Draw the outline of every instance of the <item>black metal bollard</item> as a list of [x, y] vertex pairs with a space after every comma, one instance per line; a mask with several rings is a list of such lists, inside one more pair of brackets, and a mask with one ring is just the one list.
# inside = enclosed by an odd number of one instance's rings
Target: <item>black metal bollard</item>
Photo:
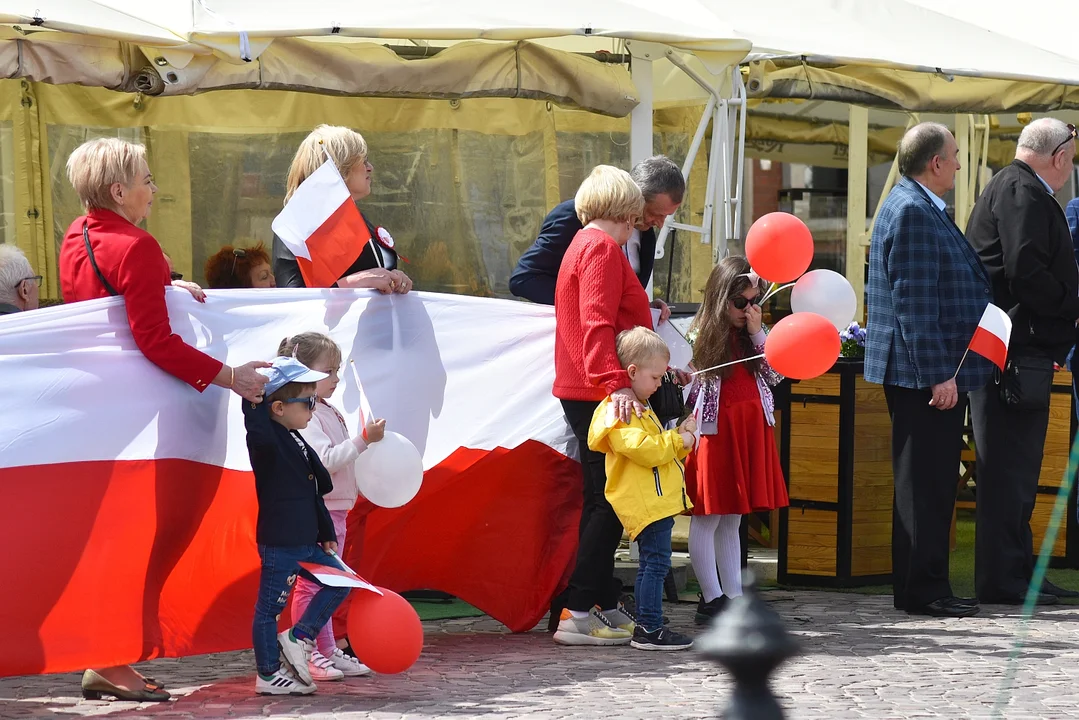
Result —
[[723, 665], [733, 677], [734, 687], [729, 703], [721, 716], [726, 720], [783, 720], [783, 712], [769, 685], [770, 676], [781, 663], [799, 653], [799, 645], [786, 630], [779, 616], [757, 595], [754, 575], [748, 570], [743, 573], [744, 595], [733, 600], [717, 618], [710, 631], [695, 641], [694, 646], [697, 652]]

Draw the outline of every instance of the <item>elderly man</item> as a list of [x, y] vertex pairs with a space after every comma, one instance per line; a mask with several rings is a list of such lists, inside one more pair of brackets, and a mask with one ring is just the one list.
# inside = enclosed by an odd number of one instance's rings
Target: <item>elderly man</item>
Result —
[[[647, 287], [653, 269], [657, 237], [655, 229], [662, 226], [666, 218], [677, 211], [684, 195], [685, 182], [680, 169], [667, 157], [661, 155], [649, 158], [637, 164], [630, 174], [641, 190], [646, 202], [644, 212], [624, 250], [643, 287]], [[562, 259], [575, 235], [582, 227], [572, 198], [556, 206], [545, 218], [536, 241], [521, 257], [509, 280], [509, 287], [512, 294], [536, 303], [553, 305], [557, 278]], [[666, 320], [670, 313], [665, 302], [657, 299], [651, 304], [661, 310], [661, 321]]]
[[32, 267], [23, 252], [17, 247], [7, 244], [0, 244], [0, 316], [37, 308], [39, 303], [39, 287], [42, 279], [41, 275], [34, 275]]
[[[1065, 185], [1074, 167], [1076, 128], [1050, 117], [1032, 122], [1021, 132], [1014, 162], [995, 175], [973, 207], [967, 235], [991, 276], [994, 303], [1009, 313], [1013, 323], [1007, 368], [997, 381], [971, 395], [971, 411], [977, 451], [977, 480], [975, 585], [979, 600], [988, 603], [1021, 604], [1033, 573], [1033, 541], [1029, 521], [1034, 507], [1048, 422], [1054, 362], [1062, 364], [1075, 341], [1076, 322], [1079, 317], [1079, 275], [1067, 219], [1053, 195]], [[1045, 581], [1037, 601], [1042, 604], [1056, 603], [1058, 596], [1076, 596]]]
[[943, 196], [954, 187], [955, 174], [960, 168], [956, 140], [944, 125], [923, 122], [907, 131], [897, 148], [901, 178], [884, 202], [872, 232], [867, 293], [868, 318], [864, 376], [867, 381], [883, 384], [892, 424], [892, 452], [894, 484], [892, 559], [894, 606], [909, 613], [945, 617], [963, 617], [978, 613], [977, 601], [954, 597], [949, 581], [949, 540], [962, 443], [966, 393], [984, 387], [992, 373], [987, 361], [971, 354], [956, 373], [990, 296], [990, 282], [982, 263], [945, 211]]

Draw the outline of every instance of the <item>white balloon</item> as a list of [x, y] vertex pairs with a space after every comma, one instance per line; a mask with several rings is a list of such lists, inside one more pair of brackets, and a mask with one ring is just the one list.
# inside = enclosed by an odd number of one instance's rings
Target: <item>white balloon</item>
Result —
[[792, 290], [791, 299], [791, 307], [794, 312], [812, 312], [823, 316], [833, 323], [840, 331], [845, 330], [853, 320], [857, 309], [857, 301], [853, 287], [845, 277], [831, 270], [817, 269], [806, 273], [799, 278]]
[[421, 454], [409, 440], [398, 433], [386, 431], [383, 439], [370, 445], [359, 456], [356, 462], [357, 483], [360, 494], [374, 504], [386, 508], [400, 507], [410, 501], [419, 491], [423, 477], [423, 466]]

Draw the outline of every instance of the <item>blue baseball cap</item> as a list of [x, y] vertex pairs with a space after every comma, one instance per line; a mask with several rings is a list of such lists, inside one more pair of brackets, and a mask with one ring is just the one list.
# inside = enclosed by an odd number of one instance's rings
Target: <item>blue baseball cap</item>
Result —
[[311, 370], [297, 359], [292, 357], [279, 356], [274, 359], [270, 368], [261, 368], [257, 371], [268, 377], [268, 381], [264, 387], [265, 396], [269, 396], [285, 385], [292, 382], [313, 383], [328, 377], [327, 373]]

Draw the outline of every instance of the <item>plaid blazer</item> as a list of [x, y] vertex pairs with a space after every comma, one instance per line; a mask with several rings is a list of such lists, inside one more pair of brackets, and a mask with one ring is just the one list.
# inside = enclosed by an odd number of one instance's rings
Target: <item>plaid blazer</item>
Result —
[[[864, 371], [866, 381], [922, 390], [950, 379], [955, 373], [992, 294], [989, 278], [975, 251], [945, 212], [938, 209], [922, 188], [914, 181], [904, 176], [894, 187], [883, 204], [872, 232], [866, 297], [868, 313]], [[979, 355], [969, 353], [956, 380], [960, 393], [983, 387], [991, 375], [992, 365]]]

